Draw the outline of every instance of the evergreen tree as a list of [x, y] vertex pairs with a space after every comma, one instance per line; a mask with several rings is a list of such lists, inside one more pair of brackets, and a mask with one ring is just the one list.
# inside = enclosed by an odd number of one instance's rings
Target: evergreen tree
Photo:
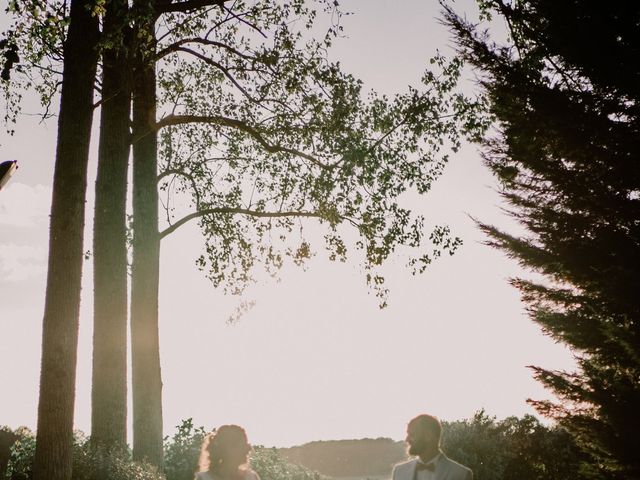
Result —
[[639, 162], [640, 92], [640, 5], [634, 2], [594, 2], [539, 0], [520, 1], [492, 0], [479, 2], [485, 20], [496, 14], [507, 26], [509, 37], [505, 44], [495, 43], [485, 31], [458, 16], [451, 6], [445, 6], [445, 19], [458, 39], [461, 54], [476, 66], [480, 73], [480, 83], [489, 96], [497, 128], [484, 139], [485, 160], [502, 181], [504, 198], [510, 205], [511, 215], [525, 227], [527, 233], [517, 236], [485, 223], [479, 226], [490, 236], [489, 244], [506, 252], [523, 266], [542, 275], [539, 280], [513, 279], [512, 284], [519, 289], [532, 317], [550, 337], [573, 348], [577, 364], [576, 371], [552, 371], [532, 366], [536, 378], [557, 395], [559, 401], [531, 401], [540, 412], [556, 420], [570, 431], [594, 457], [598, 479], [608, 475], [620, 478], [640, 478], [640, 458], [637, 454], [637, 433], [640, 427], [640, 325], [640, 173]]

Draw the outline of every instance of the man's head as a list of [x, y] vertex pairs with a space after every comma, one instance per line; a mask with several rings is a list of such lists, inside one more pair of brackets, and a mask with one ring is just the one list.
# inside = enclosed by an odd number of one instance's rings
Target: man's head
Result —
[[439, 450], [440, 446], [441, 433], [442, 429], [440, 422], [436, 417], [425, 414], [421, 414], [411, 420], [407, 427], [407, 434], [406, 441], [409, 446], [409, 454], [419, 456], [430, 456], [434, 454]]

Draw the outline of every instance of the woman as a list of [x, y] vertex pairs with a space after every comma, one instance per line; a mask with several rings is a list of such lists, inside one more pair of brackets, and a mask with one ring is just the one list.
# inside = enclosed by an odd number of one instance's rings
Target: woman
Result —
[[235, 425], [223, 425], [206, 437], [202, 448], [199, 465], [199, 472], [195, 475], [195, 480], [260, 480], [259, 475], [248, 467], [248, 457], [251, 447], [248, 443], [246, 433], [242, 427]]

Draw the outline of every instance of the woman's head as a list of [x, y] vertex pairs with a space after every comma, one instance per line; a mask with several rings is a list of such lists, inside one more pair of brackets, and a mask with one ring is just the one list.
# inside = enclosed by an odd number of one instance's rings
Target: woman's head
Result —
[[234, 470], [247, 463], [248, 459], [248, 455], [251, 450], [245, 430], [241, 427], [237, 425], [223, 425], [207, 436], [204, 442], [201, 454], [200, 465], [200, 471], [212, 471], [221, 469], [228, 470]]

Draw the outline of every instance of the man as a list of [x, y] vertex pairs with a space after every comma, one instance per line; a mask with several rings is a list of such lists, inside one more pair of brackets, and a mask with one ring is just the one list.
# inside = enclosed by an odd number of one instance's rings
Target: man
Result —
[[473, 475], [470, 469], [448, 458], [440, 449], [441, 434], [442, 428], [438, 419], [430, 415], [422, 414], [411, 420], [408, 425], [406, 441], [409, 446], [409, 454], [418, 457], [407, 462], [396, 465], [393, 471], [392, 480], [473, 480]]

